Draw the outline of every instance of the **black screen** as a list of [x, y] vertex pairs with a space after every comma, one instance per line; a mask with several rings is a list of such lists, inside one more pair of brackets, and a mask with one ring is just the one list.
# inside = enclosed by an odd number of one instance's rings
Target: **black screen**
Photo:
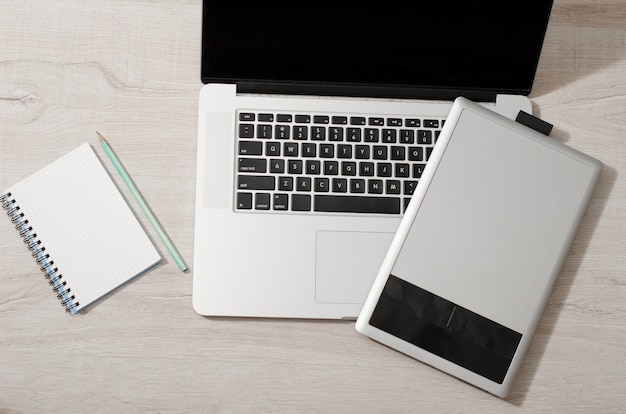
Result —
[[531, 88], [553, 0], [519, 0], [514, 2], [498, 0], [436, 0], [424, 1], [318, 0], [311, 2], [300, 2], [276, 0], [256, 1], [225, 1], [205, 0], [203, 14], [202, 82], [241, 82], [264, 90], [264, 85], [291, 84], [295, 93], [308, 85], [325, 86], [332, 92], [332, 86], [342, 85], [358, 94], [359, 87], [376, 87], [381, 91], [398, 89], [418, 92], [426, 90], [483, 91], [527, 94]]

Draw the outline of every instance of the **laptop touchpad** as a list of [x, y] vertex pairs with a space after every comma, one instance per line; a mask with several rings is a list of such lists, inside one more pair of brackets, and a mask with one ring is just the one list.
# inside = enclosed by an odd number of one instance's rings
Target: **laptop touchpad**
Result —
[[325, 303], [347, 303], [360, 304], [364, 302], [373, 282], [393, 237], [393, 233], [364, 232], [318, 231], [316, 238], [316, 302]]

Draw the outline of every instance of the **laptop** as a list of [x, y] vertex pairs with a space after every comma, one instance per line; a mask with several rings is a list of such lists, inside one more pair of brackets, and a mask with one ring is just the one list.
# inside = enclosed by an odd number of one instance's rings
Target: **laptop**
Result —
[[193, 307], [200, 315], [217, 316], [337, 319], [356, 319], [413, 192], [417, 186], [455, 97], [463, 96], [513, 119], [520, 111], [533, 112], [528, 96], [532, 85], [553, 1], [547, 0], [507, 2], [493, 1], [469, 2], [443, 1], [320, 1], [304, 6], [287, 1], [237, 2], [203, 0], [202, 86], [199, 99], [199, 110], [193, 279]]

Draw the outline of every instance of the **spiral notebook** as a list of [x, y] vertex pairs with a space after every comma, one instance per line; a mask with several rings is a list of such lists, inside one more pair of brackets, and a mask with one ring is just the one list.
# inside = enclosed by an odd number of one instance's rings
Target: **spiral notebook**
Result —
[[116, 288], [157, 265], [161, 259], [159, 254], [89, 144], [86, 143], [5, 191], [0, 198], [2, 205], [62, 304], [68, 312], [75, 314]]

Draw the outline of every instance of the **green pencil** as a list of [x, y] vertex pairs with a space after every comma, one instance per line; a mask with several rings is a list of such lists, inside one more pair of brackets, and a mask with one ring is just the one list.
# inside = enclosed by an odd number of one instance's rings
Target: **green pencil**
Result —
[[115, 155], [105, 139], [97, 130], [96, 132], [99, 137], [102, 147], [118, 172], [138, 203], [152, 225], [165, 245], [167, 249], [182, 272], [187, 270], [187, 266], [179, 254], [171, 241], [150, 210], [145, 201], [132, 181], [117, 157]]

